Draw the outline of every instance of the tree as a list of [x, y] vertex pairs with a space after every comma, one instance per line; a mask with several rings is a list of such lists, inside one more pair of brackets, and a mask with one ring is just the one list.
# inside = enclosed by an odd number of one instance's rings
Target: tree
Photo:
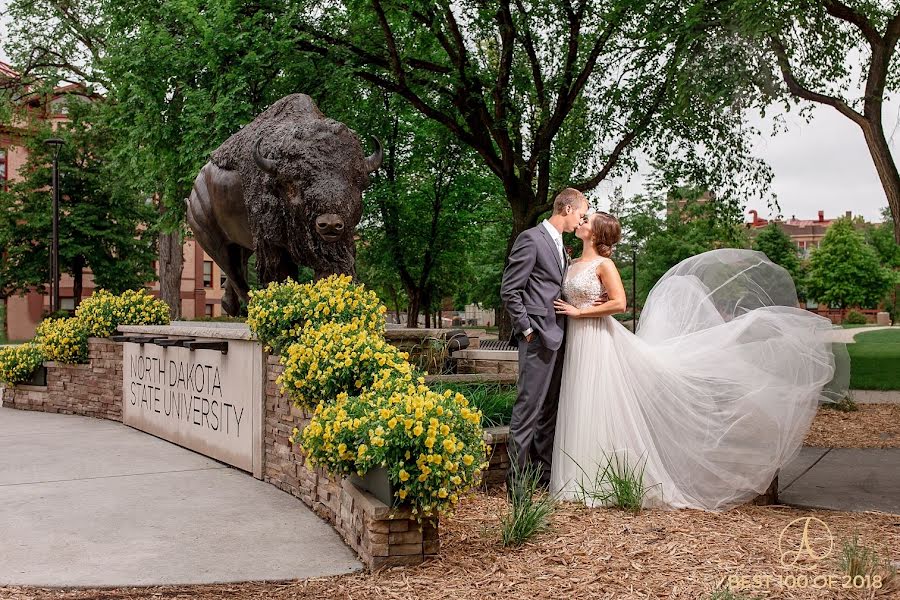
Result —
[[[638, 196], [623, 201], [619, 211], [619, 217], [626, 235], [626, 242], [617, 246], [617, 255], [624, 257], [626, 262], [622, 266], [623, 280], [629, 293], [631, 288], [631, 244], [637, 245], [637, 305], [642, 306], [652, 288], [665, 272], [684, 259], [713, 249], [728, 247], [744, 248], [748, 246], [747, 234], [741, 223], [741, 213], [728, 204], [715, 201], [699, 202], [696, 191], [682, 189], [674, 191], [666, 201], [658, 196]], [[675, 198], [685, 198], [680, 207]]]
[[804, 277], [802, 266], [798, 254], [797, 247], [791, 239], [775, 221], [771, 222], [759, 232], [753, 242], [753, 249], [763, 252], [773, 262], [785, 268], [790, 274], [798, 289], [798, 296], [804, 299], [805, 295], [801, 289]]
[[849, 219], [841, 218], [831, 224], [819, 246], [812, 252], [806, 286], [809, 296], [820, 303], [843, 309], [849, 307], [874, 308], [887, 294], [894, 282], [893, 272], [881, 264], [877, 252], [865, 242], [862, 234], [858, 233]]
[[364, 281], [375, 283], [398, 308], [400, 289], [407, 304], [407, 324], [416, 328], [420, 312], [425, 312], [425, 327], [431, 327], [431, 316], [444, 298], [459, 295], [471, 282], [466, 272], [472, 250], [478, 248], [474, 239], [482, 235], [481, 226], [488, 210], [497, 204], [485, 200], [487, 195], [500, 196], [493, 179], [486, 175], [468, 148], [461, 148], [452, 137], [440, 128], [388, 94], [375, 90], [371, 98], [380, 99], [389, 118], [389, 127], [385, 137], [385, 160], [376, 185], [365, 196], [366, 213], [360, 228], [361, 241], [359, 263], [366, 265]]
[[[779, 1], [737, 0], [731, 5], [733, 26], [747, 35], [750, 43], [744, 46], [748, 56], [744, 59], [759, 64], [759, 82], [770, 99], [780, 96], [831, 107], [858, 126], [863, 135], [892, 212], [894, 237], [900, 243], [900, 173], [891, 152], [883, 121], [883, 111], [886, 95], [899, 89], [900, 75], [896, 53], [897, 42], [900, 37], [900, 5], [893, 1], [827, 0], [801, 0]], [[779, 74], [785, 86], [776, 88], [773, 73]]]
[[60, 151], [60, 222], [59, 237], [60, 271], [73, 275], [76, 307], [81, 298], [84, 272], [89, 267], [97, 286], [116, 292], [142, 287], [156, 277], [152, 265], [155, 247], [146, 226], [155, 216], [145, 198], [118, 186], [106, 160], [113, 134], [103, 126], [92, 121], [99, 109], [92, 101], [76, 96], [66, 102], [67, 122], [60, 123], [54, 131], [47, 125], [34, 127], [26, 143], [29, 153], [22, 180], [11, 184], [8, 192], [0, 192], [0, 228], [6, 243], [5, 278], [9, 287], [21, 292], [33, 287], [41, 289], [50, 278], [48, 262], [52, 223], [51, 198], [51, 175], [52, 151], [42, 141], [48, 137], [59, 137], [66, 141]]
[[[327, 0], [308, 0], [302, 4], [310, 18], [302, 23], [298, 48], [349, 72], [358, 78], [403, 99], [418, 112], [444, 127], [462, 145], [472, 149], [502, 186], [513, 218], [506, 247], [550, 209], [556, 192], [568, 185], [586, 191], [634, 166], [634, 153], [641, 146], [679, 175], [689, 173], [720, 190], [726, 202], [726, 187], [739, 179], [729, 176], [738, 172], [756, 183], [770, 175], [750, 154], [738, 98], [748, 78], [745, 72], [725, 72], [734, 49], [711, 25], [720, 20], [716, 2], [625, 1], [605, 2], [587, 0], [463, 2], [457, 5], [427, 1], [376, 0], [337, 5]], [[707, 154], [697, 149], [704, 144], [718, 150]]]

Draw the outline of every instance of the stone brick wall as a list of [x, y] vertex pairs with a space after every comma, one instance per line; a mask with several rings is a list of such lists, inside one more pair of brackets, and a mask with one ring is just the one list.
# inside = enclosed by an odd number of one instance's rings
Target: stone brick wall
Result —
[[47, 362], [47, 386], [29, 386], [23, 385], [6, 387], [3, 392], [3, 406], [12, 408], [102, 418], [122, 422], [122, 345], [104, 338], [88, 338], [88, 364], [66, 364]]
[[383, 567], [418, 564], [439, 552], [438, 526], [436, 521], [419, 524], [406, 509], [393, 509], [347, 481], [336, 481], [320, 469], [310, 470], [299, 447], [290, 443], [289, 438], [294, 428], [302, 429], [309, 422], [310, 414], [293, 406], [289, 398], [279, 392], [276, 380], [283, 370], [276, 356], [267, 356], [265, 399], [266, 404], [264, 480], [300, 499], [318, 515], [331, 523], [350, 547], [354, 549], [369, 568], [375, 570]]

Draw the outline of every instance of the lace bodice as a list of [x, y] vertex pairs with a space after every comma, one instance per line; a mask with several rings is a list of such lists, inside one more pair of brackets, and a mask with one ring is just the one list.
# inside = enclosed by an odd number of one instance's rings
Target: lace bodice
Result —
[[597, 266], [606, 258], [598, 257], [589, 261], [573, 263], [569, 268], [562, 288], [564, 300], [578, 308], [584, 308], [592, 305], [593, 301], [601, 295], [605, 290], [596, 274]]

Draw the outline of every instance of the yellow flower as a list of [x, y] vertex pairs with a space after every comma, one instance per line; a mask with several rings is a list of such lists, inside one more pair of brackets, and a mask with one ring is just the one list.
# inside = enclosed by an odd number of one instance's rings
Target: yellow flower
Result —
[[474, 461], [474, 457], [468, 454], [467, 454], [463, 456], [463, 462], [466, 466], [470, 466]]
[[399, 479], [401, 482], [405, 482], [409, 479], [409, 475], [405, 470], [401, 470], [399, 473]]

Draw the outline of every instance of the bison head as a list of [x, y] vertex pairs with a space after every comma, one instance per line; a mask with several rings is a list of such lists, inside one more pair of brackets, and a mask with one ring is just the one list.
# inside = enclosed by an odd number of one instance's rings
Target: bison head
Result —
[[[253, 149], [253, 160], [259, 168], [270, 176], [270, 190], [285, 203], [291, 228], [305, 229], [306, 246], [301, 252], [322, 252], [322, 243], [328, 245], [343, 241], [352, 241], [352, 234], [361, 217], [362, 207], [362, 192], [369, 184], [369, 174], [378, 169], [383, 159], [382, 144], [373, 136], [375, 152], [366, 157], [357, 136], [342, 123], [328, 119], [316, 119], [284, 131], [275, 130], [267, 140], [265, 135], [257, 139]], [[265, 157], [259, 148], [264, 142], [279, 147], [278, 159]]]

